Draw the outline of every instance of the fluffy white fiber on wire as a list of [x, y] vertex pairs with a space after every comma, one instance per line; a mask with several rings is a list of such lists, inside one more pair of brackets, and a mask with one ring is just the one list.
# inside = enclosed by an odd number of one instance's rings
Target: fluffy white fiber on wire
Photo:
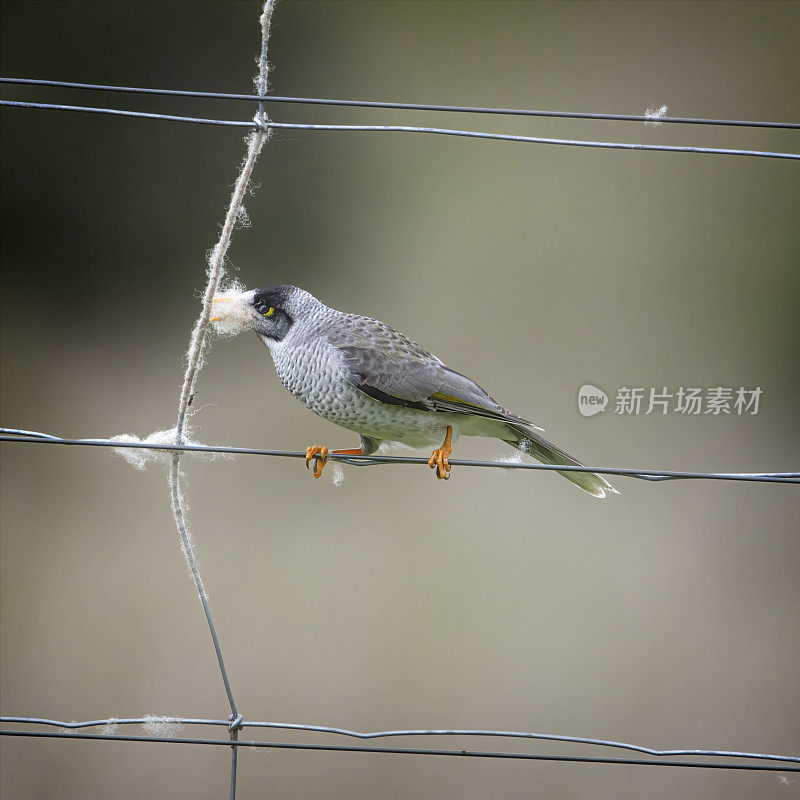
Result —
[[119, 727], [119, 718], [109, 718], [105, 725], [103, 725], [100, 731], [101, 735], [110, 736], [116, 734]]
[[509, 474], [510, 470], [503, 467], [503, 465], [510, 464], [516, 464], [523, 463], [523, 454], [519, 452], [502, 454], [493, 460], [498, 464], [498, 468], [493, 468], [491, 471], [495, 477], [504, 478]]
[[[144, 470], [148, 464], [159, 461], [168, 463], [172, 455], [172, 451], [163, 451], [134, 448], [114, 448], [114, 452], [119, 455], [138, 470]], [[114, 436], [109, 440], [124, 443], [143, 443], [157, 445], [173, 445], [176, 441], [176, 428], [156, 431], [143, 438], [127, 433]], [[197, 444], [188, 438], [184, 436], [184, 444]]]
[[649, 120], [643, 124], [651, 126], [657, 126], [663, 124], [659, 121], [668, 115], [668, 106], [666, 105], [656, 106], [656, 103], [652, 103], [646, 108], [645, 115]]
[[[122, 457], [130, 464], [139, 470], [143, 470], [151, 463], [158, 462], [169, 464], [174, 455], [174, 451], [153, 450], [141, 448], [122, 448], [114, 448], [114, 452]], [[158, 445], [176, 445], [177, 431], [175, 427], [171, 429], [155, 431], [144, 438], [128, 433], [121, 434], [111, 437], [110, 440], [122, 443], [136, 443]], [[186, 425], [182, 439], [182, 444], [190, 446], [202, 446], [201, 442], [197, 441], [192, 437], [190, 428]], [[227, 454], [213, 453], [195, 453], [201, 457], [212, 459]]]
[[181, 733], [184, 727], [183, 723], [177, 718], [168, 716], [146, 715], [141, 727], [145, 735], [161, 737], [174, 737]]

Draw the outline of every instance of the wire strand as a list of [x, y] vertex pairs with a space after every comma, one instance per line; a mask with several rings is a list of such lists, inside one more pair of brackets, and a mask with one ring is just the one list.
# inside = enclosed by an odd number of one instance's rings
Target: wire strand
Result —
[[151, 112], [143, 112], [114, 109], [68, 105], [37, 103], [25, 101], [18, 101], [0, 100], [0, 106], [16, 107], [45, 110], [67, 111], [105, 114], [109, 115], [180, 122], [185, 123], [243, 127], [251, 128], [255, 127], [254, 122], [250, 121], [225, 120], [162, 114]]
[[[343, 728], [295, 723], [248, 721], [241, 721], [241, 728], [265, 728], [320, 733], [363, 739], [439, 736], [468, 737], [487, 737], [541, 740], [629, 750], [659, 757], [691, 756], [737, 758], [800, 763], [800, 757], [749, 752], [700, 749], [654, 749], [639, 745], [611, 740], [517, 731], [474, 729], [415, 729], [362, 732]], [[150, 718], [114, 718], [76, 722], [68, 722], [43, 718], [17, 717], [0, 717], [0, 723], [13, 724], [34, 724], [51, 726], [70, 730], [111, 725], [134, 725], [148, 723]], [[230, 726], [230, 721], [213, 719], [168, 717], [168, 721], [187, 725]]]
[[[449, 459], [450, 465], [510, 470], [517, 469], [556, 471], [587, 472], [631, 477], [649, 481], [698, 479], [799, 484], [800, 472], [717, 473], [581, 466], [457, 459]], [[225, 446], [152, 444], [141, 442], [123, 442], [110, 439], [68, 439], [22, 429], [0, 428], [0, 442], [10, 442], [143, 449], [169, 452], [176, 451], [230, 455], [253, 455], [305, 459], [306, 451], [291, 451]], [[365, 456], [337, 454], [330, 452], [327, 459], [355, 466], [373, 466], [383, 464], [428, 464], [428, 460], [422, 457], [369, 455]]]
[[[208, 344], [207, 333], [210, 323], [212, 301], [225, 274], [224, 266], [233, 233], [258, 156], [269, 137], [269, 132], [264, 126], [263, 106], [260, 105], [255, 120], [255, 128], [246, 139], [247, 151], [238, 173], [218, 239], [211, 251], [208, 260], [207, 278], [201, 312], [192, 330], [186, 357], [186, 367], [181, 385], [174, 439], [177, 445], [183, 444], [189, 409], [198, 376], [204, 362], [204, 354]], [[206, 617], [221, 676], [231, 711], [230, 737], [231, 741], [230, 798], [235, 800], [238, 762], [238, 749], [236, 745], [241, 717], [237, 708], [212, 615], [208, 598], [196, 558], [195, 549], [188, 522], [188, 510], [182, 485], [183, 476], [180, 467], [181, 449], [173, 451], [168, 477], [172, 511], [184, 554]], [[267, 51], [274, 0], [265, 0], [260, 17], [261, 43], [257, 84], [259, 92], [266, 93], [268, 76]]]
[[[267, 121], [266, 129], [275, 129], [391, 133], [413, 133], [528, 143], [608, 149], [729, 155], [796, 160], [800, 160], [800, 154], [770, 151], [707, 147], [629, 143], [528, 136], [454, 129], [397, 125], [360, 125], [293, 123]], [[191, 117], [116, 109], [19, 101], [0, 100], [0, 106], [56, 111], [69, 111], [161, 120], [195, 124], [257, 128], [263, 127], [258, 122]]]
[[118, 741], [183, 744], [232, 747], [237, 749], [242, 747], [253, 748], [338, 752], [353, 752], [395, 755], [446, 756], [534, 761], [672, 767], [746, 771], [800, 772], [800, 766], [764, 764], [751, 764], [640, 759], [630, 759], [603, 757], [535, 754], [512, 752], [385, 747], [277, 742], [239, 740], [235, 741], [181, 737], [151, 736], [133, 736], [112, 734], [65, 733], [44, 731], [3, 730], [0, 735], [39, 738], [65, 738], [101, 741]]
[[444, 105], [383, 101], [355, 100], [282, 96], [261, 94], [255, 95], [219, 92], [136, 87], [24, 78], [0, 77], [0, 84], [27, 85], [148, 95], [214, 99], [268, 103], [276, 103], [404, 110], [554, 118], [641, 122], [648, 124], [656, 123], [753, 127], [783, 129], [800, 129], [800, 123], [679, 117], [583, 112], [572, 112], [510, 108]]

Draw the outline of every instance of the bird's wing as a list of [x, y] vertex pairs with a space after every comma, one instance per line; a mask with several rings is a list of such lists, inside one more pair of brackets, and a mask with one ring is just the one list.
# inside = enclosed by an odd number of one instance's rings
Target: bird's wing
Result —
[[439, 359], [408, 338], [381, 322], [357, 316], [346, 333], [340, 330], [333, 339], [333, 343], [342, 355], [349, 370], [351, 383], [364, 393], [383, 403], [408, 407], [426, 411], [468, 414], [537, 428], [534, 424], [507, 411], [495, 401], [474, 381], [448, 367]]

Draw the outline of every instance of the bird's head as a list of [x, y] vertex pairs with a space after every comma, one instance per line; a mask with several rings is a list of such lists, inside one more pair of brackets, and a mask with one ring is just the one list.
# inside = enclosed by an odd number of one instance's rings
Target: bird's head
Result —
[[312, 297], [305, 292], [293, 286], [280, 285], [247, 291], [235, 288], [214, 297], [214, 315], [211, 319], [218, 333], [225, 335], [233, 335], [251, 329], [264, 339], [273, 342], [280, 342], [286, 337], [303, 305], [303, 296]]

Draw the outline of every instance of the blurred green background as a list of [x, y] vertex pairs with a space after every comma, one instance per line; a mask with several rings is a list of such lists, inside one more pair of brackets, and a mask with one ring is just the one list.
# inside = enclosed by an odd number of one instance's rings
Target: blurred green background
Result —
[[[553, 474], [456, 469], [446, 485], [420, 467], [346, 468], [343, 486], [312, 479], [299, 462], [249, 458], [207, 463], [186, 457], [194, 533], [237, 702], [247, 718], [375, 729], [425, 727], [517, 729], [624, 740], [661, 748], [715, 748], [796, 754], [800, 740], [798, 495], [795, 487], [714, 482], [647, 483], [620, 478], [621, 497], [598, 503]], [[236, 233], [230, 271], [249, 286], [296, 282], [336, 307], [385, 319], [481, 383], [505, 406], [544, 425], [552, 439], [590, 464], [693, 470], [757, 471], [798, 469], [800, 185], [796, 163], [766, 159], [609, 151], [415, 136], [280, 131], [264, 150], [247, 208], [253, 227]], [[205, 251], [214, 244], [243, 148], [241, 130], [6, 109], [2, 111], [2, 425], [78, 437], [148, 432], [173, 425], [183, 356], [204, 280]], [[673, 115], [796, 121], [800, 116], [797, 3], [285, 2], [276, 9], [270, 51], [275, 94], [632, 113], [665, 103]], [[162, 714], [223, 718], [228, 712], [206, 626], [178, 546], [161, 466], [139, 473], [108, 451], [7, 444], [2, 446], [2, 713], [70, 720]], [[242, 92], [250, 91], [259, 36], [257, 2], [3, 2], [2, 75]], [[242, 752], [239, 796], [354, 798], [489, 797], [740, 798], [797, 796], [777, 775], [274, 751]], [[227, 797], [228, 751], [163, 745], [2, 739], [2, 795], [9, 798], [162, 797]], [[195, 399], [197, 437], [206, 442], [300, 450], [311, 442], [353, 447], [354, 436], [309, 414], [280, 387], [261, 343], [247, 336], [214, 344]], [[553, 136], [798, 151], [797, 132], [270, 106], [274, 120], [421, 124]], [[579, 416], [574, 395], [583, 382], [603, 386], [762, 386], [758, 416]], [[4, 87], [3, 97], [249, 119], [250, 105]], [[508, 452], [501, 443], [462, 439], [456, 457], [494, 457]], [[531, 742], [529, 752], [588, 752], [582, 749]]]

